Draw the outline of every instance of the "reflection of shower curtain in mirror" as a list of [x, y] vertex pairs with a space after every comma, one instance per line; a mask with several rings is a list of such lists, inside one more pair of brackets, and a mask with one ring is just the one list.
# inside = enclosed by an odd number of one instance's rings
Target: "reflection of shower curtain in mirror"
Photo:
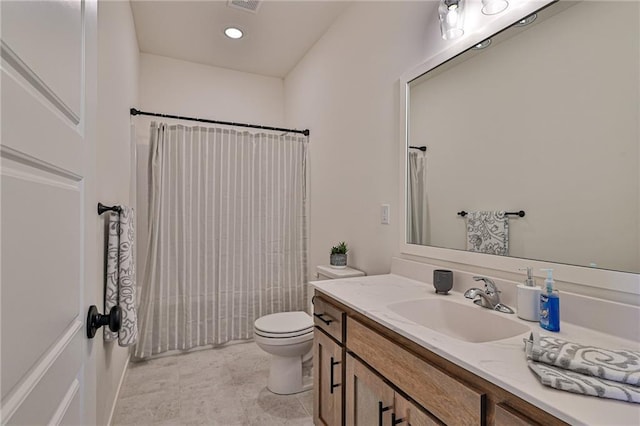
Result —
[[216, 127], [207, 128], [153, 123], [151, 128], [149, 227], [148, 251], [139, 311], [140, 336], [134, 355], [138, 359], [170, 350], [186, 350], [197, 346], [222, 344], [229, 341], [252, 339], [254, 319], [270, 313], [301, 310], [305, 308], [304, 285], [307, 279], [306, 260], [306, 161], [308, 140], [305, 136], [256, 133]]
[[426, 165], [427, 160], [426, 153], [419, 151], [410, 151], [408, 158], [408, 190], [407, 213], [407, 243], [414, 244], [424, 245], [428, 244], [428, 231], [427, 227], [428, 221], [427, 201], [426, 184], [427, 184]]

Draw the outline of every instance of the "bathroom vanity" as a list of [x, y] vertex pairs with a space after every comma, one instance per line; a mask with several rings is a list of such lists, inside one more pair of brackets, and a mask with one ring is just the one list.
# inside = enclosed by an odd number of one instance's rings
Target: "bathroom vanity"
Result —
[[[443, 425], [475, 424], [480, 425], [638, 424], [640, 420], [640, 405], [573, 394], [545, 387], [539, 383], [527, 366], [522, 339], [532, 330], [542, 331], [537, 324], [519, 320], [513, 315], [495, 313], [476, 306], [456, 291], [448, 296], [435, 295], [431, 286], [399, 275], [384, 275], [313, 283], [315, 288], [314, 311], [315, 334], [314, 339], [314, 424], [319, 425]], [[498, 318], [496, 324], [487, 324], [488, 332], [483, 335], [481, 323], [478, 332], [452, 338], [454, 331], [433, 329], [412, 314], [422, 302], [431, 311], [448, 308], [450, 303], [482, 311]], [[564, 322], [560, 337], [606, 347], [619, 346], [638, 350], [638, 343], [601, 333]], [[505, 338], [499, 334], [503, 328], [499, 315], [504, 317], [509, 329]], [[475, 322], [484, 323], [485, 318]]]

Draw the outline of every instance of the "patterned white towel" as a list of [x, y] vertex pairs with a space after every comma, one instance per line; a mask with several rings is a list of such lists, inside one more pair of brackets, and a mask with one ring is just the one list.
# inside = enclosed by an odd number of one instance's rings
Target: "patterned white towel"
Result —
[[525, 339], [525, 349], [528, 359], [536, 362], [540, 362], [576, 372], [622, 383], [640, 386], [640, 352], [628, 350], [615, 350], [605, 349], [593, 346], [588, 346], [566, 341], [554, 336], [541, 335], [533, 331], [529, 339]]
[[544, 385], [571, 392], [638, 403], [640, 403], [640, 352], [628, 350], [611, 350], [569, 342], [553, 336], [542, 336], [534, 331], [528, 339], [524, 339], [526, 355], [530, 369], [536, 374]]
[[573, 371], [555, 367], [542, 363], [528, 361], [529, 368], [537, 375], [542, 384], [556, 389], [574, 393], [619, 400], [636, 403], [640, 403], [640, 387], [600, 378], [578, 373]]
[[501, 255], [508, 255], [509, 232], [508, 218], [505, 211], [478, 211], [468, 213], [466, 225], [467, 233], [467, 250], [469, 251]]
[[132, 208], [123, 206], [120, 214], [110, 213], [108, 224], [107, 263], [105, 297], [105, 313], [109, 312], [111, 308], [119, 303], [122, 310], [122, 324], [119, 333], [111, 332], [108, 327], [104, 327], [104, 341], [112, 341], [117, 339], [120, 346], [129, 346], [137, 342], [136, 291], [134, 253], [134, 238], [135, 234], [134, 223], [134, 212]]

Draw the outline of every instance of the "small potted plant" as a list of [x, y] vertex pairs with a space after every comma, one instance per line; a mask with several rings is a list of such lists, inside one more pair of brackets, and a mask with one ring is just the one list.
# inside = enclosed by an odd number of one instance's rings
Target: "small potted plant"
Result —
[[344, 241], [331, 248], [330, 262], [330, 266], [337, 269], [342, 269], [346, 268], [347, 264], [347, 255], [348, 249], [347, 245]]

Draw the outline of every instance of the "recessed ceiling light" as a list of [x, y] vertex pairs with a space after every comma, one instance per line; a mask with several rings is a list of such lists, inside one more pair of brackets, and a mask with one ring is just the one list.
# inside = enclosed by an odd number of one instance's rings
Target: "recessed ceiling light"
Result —
[[233, 27], [229, 27], [224, 30], [225, 35], [230, 38], [233, 39], [239, 39], [243, 37], [243, 33], [240, 29]]

